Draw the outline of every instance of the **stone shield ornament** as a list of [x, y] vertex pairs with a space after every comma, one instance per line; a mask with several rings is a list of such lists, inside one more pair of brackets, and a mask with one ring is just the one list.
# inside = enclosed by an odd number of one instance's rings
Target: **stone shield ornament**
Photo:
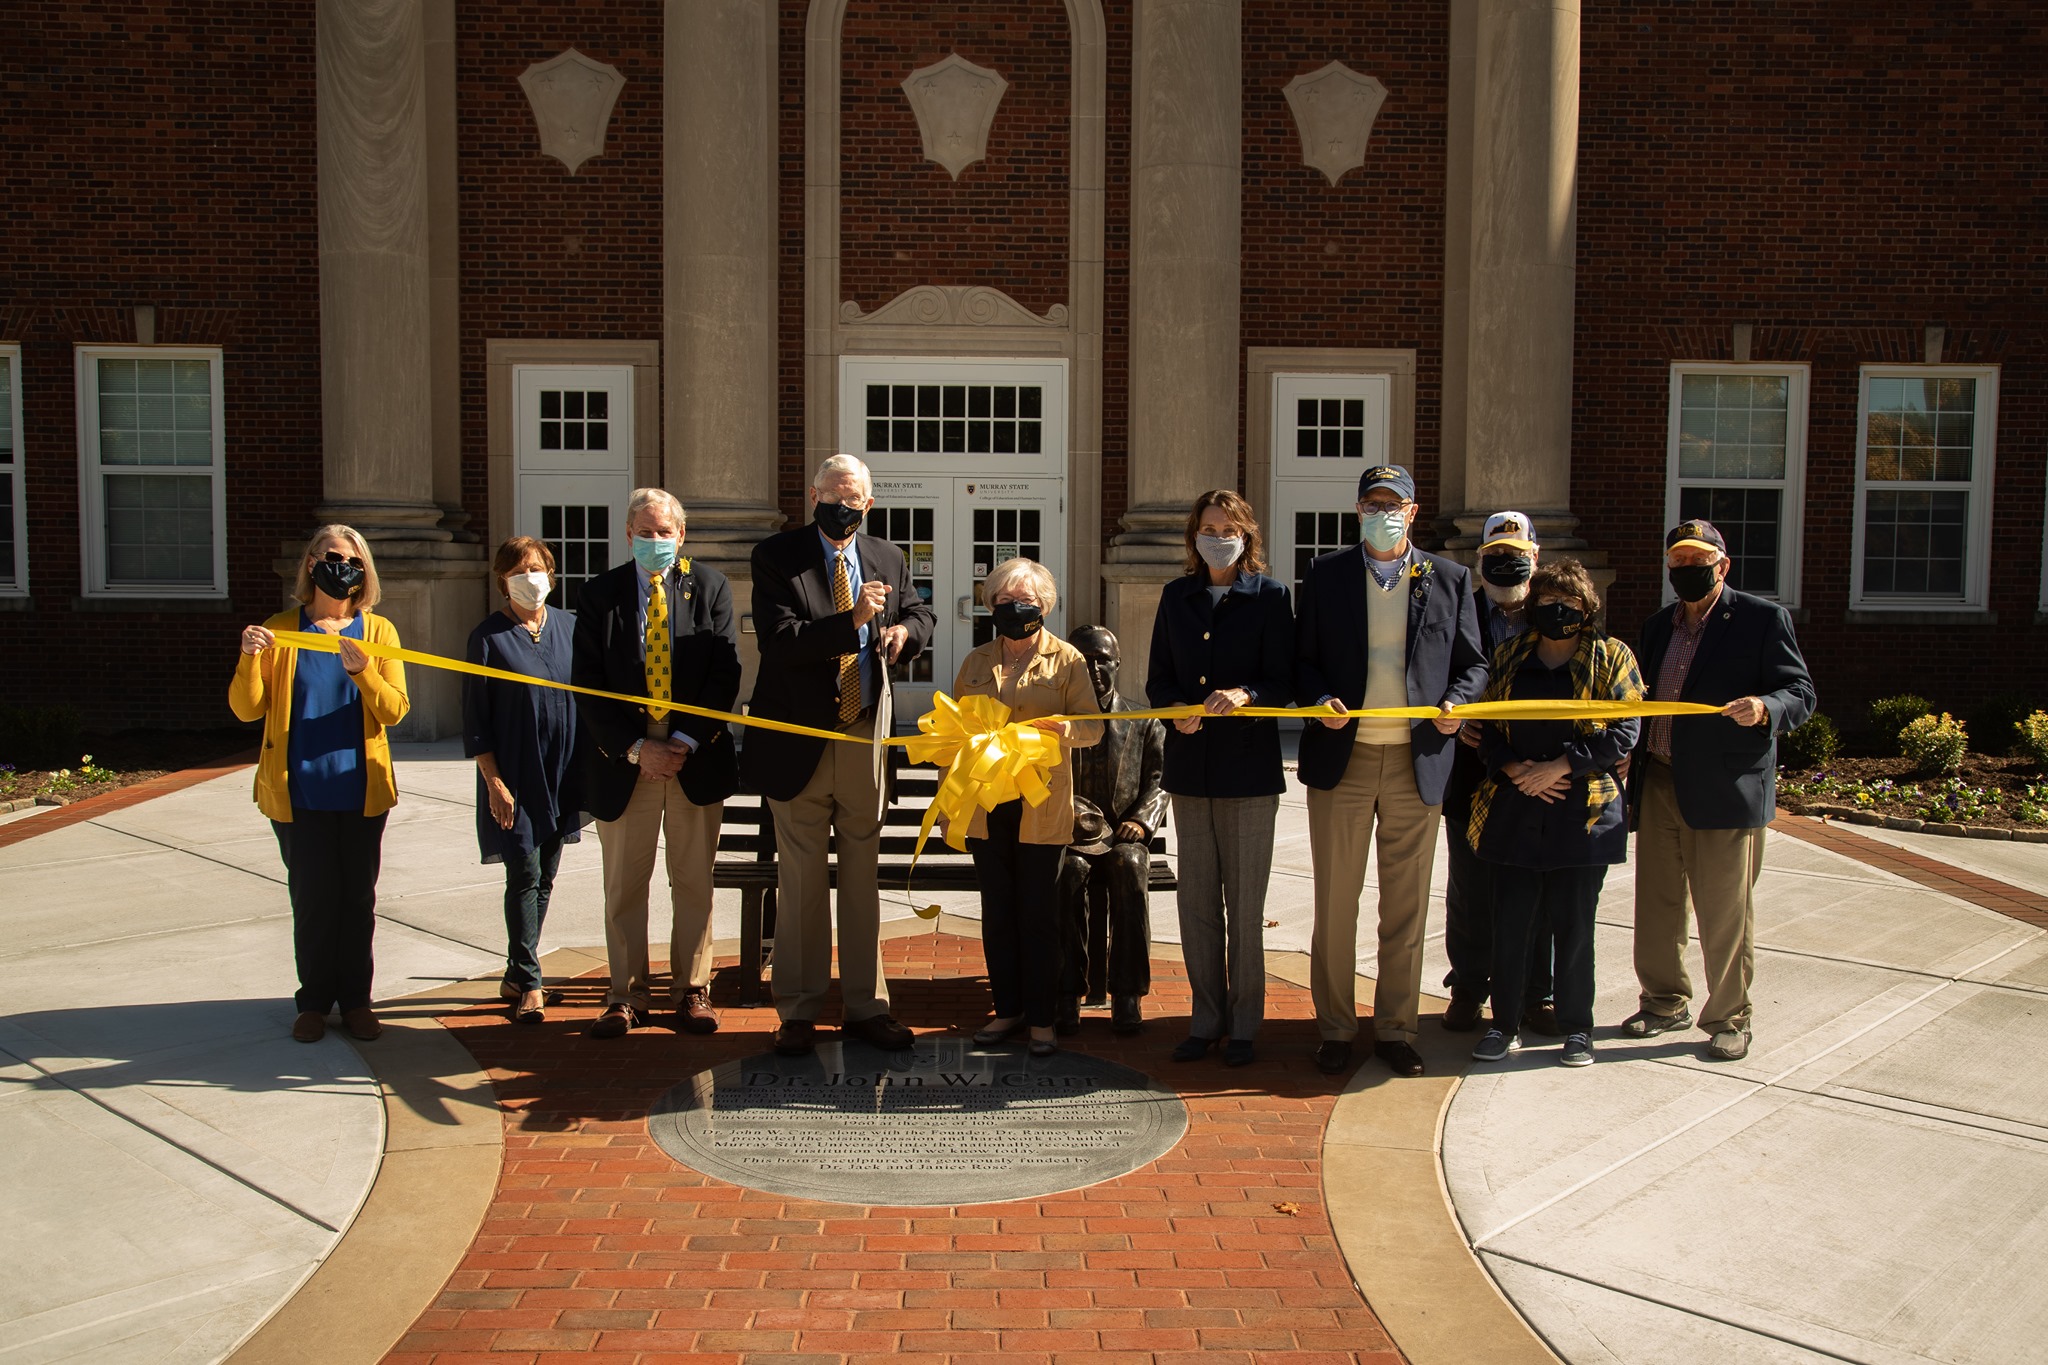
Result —
[[985, 157], [987, 136], [1008, 83], [998, 72], [972, 63], [955, 53], [940, 61], [912, 72], [901, 84], [920, 127], [925, 157], [945, 167], [955, 181], [966, 167]]
[[1362, 166], [1372, 125], [1388, 93], [1384, 85], [1373, 77], [1352, 71], [1341, 62], [1332, 62], [1315, 72], [1295, 77], [1283, 90], [1296, 122], [1303, 142], [1303, 163], [1323, 172], [1334, 187], [1349, 170]]
[[595, 60], [571, 48], [550, 60], [532, 65], [518, 78], [534, 114], [543, 154], [559, 159], [573, 176], [584, 161], [603, 153], [608, 121], [625, 79], [615, 67]]

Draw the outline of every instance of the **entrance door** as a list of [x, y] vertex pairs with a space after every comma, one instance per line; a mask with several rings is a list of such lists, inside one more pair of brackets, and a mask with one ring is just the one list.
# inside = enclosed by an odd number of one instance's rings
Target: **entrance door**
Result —
[[633, 373], [629, 366], [515, 366], [516, 417], [514, 534], [540, 537], [550, 546], [557, 564], [556, 585], [548, 604], [573, 608], [582, 584], [627, 557], [625, 506], [632, 487]]
[[[898, 671], [897, 717], [907, 724], [928, 709], [934, 690], [951, 691], [962, 659], [993, 636], [981, 582], [996, 564], [1021, 556], [1044, 564], [1063, 588], [1065, 581], [1066, 372], [1064, 362], [999, 360], [847, 359], [842, 362], [841, 449], [860, 455], [874, 472], [876, 501], [865, 528], [904, 549], [917, 590], [934, 609], [936, 632], [927, 654]], [[1046, 627], [1064, 633], [1068, 606], [1062, 600]]]
[[1270, 537], [1273, 575], [1297, 588], [1309, 563], [1319, 554], [1357, 544], [1356, 488], [1362, 470], [1385, 461], [1389, 445], [1391, 380], [1380, 374], [1278, 374], [1274, 376], [1272, 445], [1274, 478]]

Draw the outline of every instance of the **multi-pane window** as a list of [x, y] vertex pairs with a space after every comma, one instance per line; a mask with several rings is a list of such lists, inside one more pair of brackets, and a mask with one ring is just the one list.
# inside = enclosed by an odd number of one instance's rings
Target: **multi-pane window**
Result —
[[24, 594], [27, 589], [22, 445], [20, 409], [20, 356], [18, 346], [0, 345], [0, 596]]
[[1043, 562], [1046, 554], [1043, 539], [1044, 516], [1041, 509], [1032, 507], [979, 507], [972, 509], [970, 550], [972, 555], [974, 620], [972, 630], [973, 645], [978, 646], [996, 637], [984, 596], [983, 580], [994, 567], [1017, 557]]
[[544, 389], [539, 392], [539, 448], [544, 451], [604, 452], [609, 450], [610, 394], [602, 389], [589, 391]]
[[1297, 593], [1312, 561], [1322, 554], [1357, 545], [1359, 538], [1358, 516], [1354, 509], [1340, 511], [1300, 511], [1295, 513], [1292, 582]]
[[1303, 458], [1364, 460], [1366, 439], [1366, 402], [1362, 399], [1318, 398], [1304, 397], [1296, 400], [1296, 454]]
[[226, 593], [220, 351], [122, 347], [78, 349], [78, 368], [86, 591], [93, 594], [220, 595]]
[[541, 539], [548, 545], [556, 561], [555, 584], [547, 602], [553, 607], [575, 608], [582, 585], [610, 567], [610, 508], [603, 504], [545, 504], [540, 505]]
[[[913, 588], [927, 608], [934, 605], [936, 555], [935, 530], [937, 509], [930, 506], [876, 506], [868, 512], [865, 530], [891, 542], [905, 554]], [[902, 679], [912, 683], [933, 682], [933, 653], [926, 650], [903, 666]]]
[[1690, 519], [1708, 519], [1727, 537], [1732, 564], [1729, 581], [1737, 589], [1791, 603], [1797, 599], [1807, 373], [1804, 367], [1715, 366], [1682, 364], [1673, 367], [1667, 525]]
[[1869, 367], [1863, 368], [1857, 502], [1856, 601], [1869, 606], [1935, 604], [1981, 606], [1984, 602], [1997, 370], [1985, 367]]
[[866, 385], [866, 454], [1040, 454], [1043, 449], [1043, 388], [1034, 384], [892, 384], [873, 382]]

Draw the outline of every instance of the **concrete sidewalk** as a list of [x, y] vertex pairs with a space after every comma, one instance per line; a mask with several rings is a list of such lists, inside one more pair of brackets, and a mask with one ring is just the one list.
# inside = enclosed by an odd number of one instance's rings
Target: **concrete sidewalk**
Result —
[[[1575, 1363], [1676, 1358], [1999, 1361], [2025, 1358], [2048, 1333], [2048, 1307], [2031, 1285], [2048, 1241], [2048, 935], [1822, 849], [1774, 836], [1760, 900], [1757, 1047], [1745, 1064], [1714, 1067], [1698, 1060], [1698, 1036], [1628, 1044], [1608, 1036], [1632, 1007], [1629, 869], [1610, 876], [1600, 939], [1600, 1064], [1564, 1071], [1545, 1047], [1466, 1079], [1445, 1116], [1442, 1165], [1457, 1219], [1498, 1285], [1556, 1352]], [[375, 1180], [385, 1135], [381, 1089], [346, 1040], [292, 1044], [290, 919], [275, 845], [240, 772], [0, 848], [7, 1015], [0, 1019], [0, 1226], [0, 1360], [217, 1360], [256, 1327], [328, 1256]], [[380, 996], [409, 996], [498, 970], [502, 952], [499, 869], [475, 861], [472, 770], [451, 746], [400, 746], [400, 802], [386, 837], [377, 947]], [[1266, 946], [1305, 951], [1310, 917], [1305, 809], [1298, 786], [1283, 801]], [[602, 943], [595, 838], [566, 855], [544, 948]], [[2048, 889], [2048, 849], [1925, 838], [1910, 847], [2028, 888]], [[1441, 979], [1441, 898], [1433, 908], [1427, 983]], [[737, 935], [737, 898], [719, 904], [715, 933]], [[1177, 938], [1171, 902], [1154, 905], [1155, 936]], [[973, 897], [946, 896], [947, 910], [972, 918]], [[1154, 1028], [1163, 1053], [1178, 1021]], [[1373, 971], [1368, 927], [1359, 970]]]

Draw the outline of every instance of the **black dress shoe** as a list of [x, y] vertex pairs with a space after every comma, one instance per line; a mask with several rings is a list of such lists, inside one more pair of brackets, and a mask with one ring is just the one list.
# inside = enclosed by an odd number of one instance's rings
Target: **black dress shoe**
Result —
[[1528, 1006], [1525, 1010], [1522, 1022], [1523, 1029], [1544, 1037], [1564, 1037], [1564, 1030], [1559, 1023], [1554, 1002], [1544, 1002]]
[[1202, 1059], [1219, 1040], [1191, 1035], [1175, 1046], [1171, 1054], [1171, 1059], [1176, 1062], [1192, 1062]]
[[816, 1026], [813, 1021], [804, 1019], [791, 1019], [783, 1022], [773, 1034], [773, 1051], [779, 1056], [798, 1057], [810, 1055], [814, 1051]]
[[1425, 1069], [1421, 1057], [1409, 1043], [1397, 1041], [1380, 1041], [1374, 1045], [1375, 1055], [1387, 1065], [1396, 1075], [1410, 1078], [1423, 1076]]
[[888, 1015], [884, 1014], [844, 1023], [841, 1030], [843, 1034], [883, 1050], [895, 1051], [908, 1049], [914, 1046], [915, 1036], [911, 1031]]
[[1251, 1064], [1257, 1059], [1255, 1045], [1253, 1040], [1232, 1038], [1225, 1042], [1221, 1053], [1224, 1064], [1229, 1067], [1239, 1067]]
[[976, 1046], [988, 1047], [1002, 1044], [1028, 1028], [1027, 1021], [1020, 1015], [1007, 1025], [999, 1027], [993, 1024], [978, 1031], [972, 1037], [972, 1041]]
[[1452, 1032], [1469, 1032], [1475, 1028], [1479, 1020], [1483, 1004], [1483, 1000], [1453, 995], [1442, 1016], [1442, 1028]]
[[1079, 997], [1064, 996], [1058, 1001], [1055, 1025], [1055, 1032], [1057, 1037], [1071, 1037], [1078, 1034], [1081, 1027]]
[[1326, 1040], [1318, 1045], [1313, 1054], [1314, 1062], [1319, 1071], [1327, 1075], [1337, 1075], [1348, 1069], [1351, 1064], [1352, 1044], [1346, 1040]]
[[1112, 1033], [1123, 1036], [1137, 1035], [1143, 1031], [1141, 996], [1133, 994], [1113, 996], [1112, 1005]]

